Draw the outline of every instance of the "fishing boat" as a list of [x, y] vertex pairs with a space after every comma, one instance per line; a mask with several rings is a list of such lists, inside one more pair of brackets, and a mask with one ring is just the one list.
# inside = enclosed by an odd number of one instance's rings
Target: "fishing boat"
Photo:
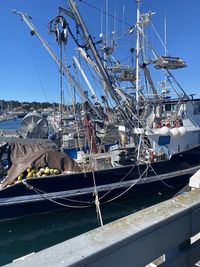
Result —
[[[70, 127], [65, 135], [65, 152], [69, 153], [72, 158], [48, 148], [39, 147], [26, 155], [23, 151], [30, 150], [22, 145], [18, 144], [17, 161], [13, 160], [13, 155], [17, 153], [15, 149], [11, 150], [11, 168], [8, 172], [8, 176], [2, 181], [0, 193], [0, 220], [5, 220], [37, 213], [61, 209], [81, 208], [96, 205], [99, 212], [101, 204], [129, 195], [144, 194], [187, 184], [190, 178], [200, 167], [200, 122], [199, 118], [200, 100], [187, 95], [170, 70], [186, 67], [186, 63], [178, 57], [162, 56], [152, 47], [145, 35], [145, 29], [149, 25], [153, 13], [140, 14], [140, 0], [137, 1], [137, 19], [136, 24], [128, 29], [130, 36], [135, 30], [136, 36], [136, 48], [129, 51], [134, 55], [134, 67], [121, 64], [119, 60], [113, 60], [112, 54], [116, 45], [114, 40], [109, 44], [103, 40], [102, 34], [100, 41], [95, 43], [90, 34], [74, 0], [69, 0], [69, 10], [59, 8], [60, 13], [49, 24], [50, 32], [54, 32], [60, 49], [67, 44], [67, 35], [69, 31], [77, 46], [77, 51], [98, 76], [100, 83], [105, 90], [105, 94], [101, 96], [102, 104], [76, 58], [72, 60], [80, 71], [91, 92], [92, 96], [84, 91], [70, 72], [67, 64], [63, 64], [39, 33], [26, 14], [15, 10], [14, 12], [21, 17], [31, 30], [32, 35], [37, 36], [59, 67], [61, 76], [65, 75], [72, 86], [77, 90], [84, 100], [78, 119], [75, 114], [75, 128]], [[20, 172], [26, 172], [28, 167], [33, 168], [43, 168], [47, 166], [52, 169], [58, 168], [61, 173], [57, 175], [45, 173], [41, 176], [35, 174], [23, 176], [19, 179]], [[76, 27], [82, 34], [85, 44], [80, 46], [66, 20], [65, 15], [69, 16], [71, 20], [75, 21]], [[151, 74], [152, 65], [156, 71], [161, 70], [165, 77], [165, 81], [160, 83], [160, 92], [152, 79]], [[145, 44], [151, 49], [153, 58], [146, 58], [144, 51]], [[113, 129], [109, 142], [103, 142], [110, 130], [107, 129]], [[65, 164], [61, 166], [53, 161], [59, 157]], [[176, 97], [171, 97], [168, 85], [176, 92]], [[126, 82], [130, 85], [124, 89], [122, 85]], [[13, 144], [4, 144], [7, 149]], [[71, 146], [71, 142], [75, 142], [77, 146]], [[34, 157], [28, 160], [30, 154]], [[17, 170], [13, 170], [13, 163]], [[99, 55], [103, 53], [104, 59]], [[74, 149], [76, 153], [71, 153]]]
[[184, 152], [173, 155], [170, 160], [163, 160], [159, 162], [145, 163], [128, 165], [128, 166], [113, 167], [101, 170], [95, 170], [73, 171], [56, 175], [37, 177], [25, 178], [21, 181], [17, 181], [2, 188], [0, 192], [0, 209], [1, 213], [0, 220], [7, 220], [37, 213], [42, 213], [55, 210], [84, 208], [95, 205], [99, 206], [103, 204], [128, 195], [135, 195], [148, 193], [176, 187], [181, 185], [184, 186], [188, 183], [190, 176], [199, 169], [200, 163], [200, 145]]

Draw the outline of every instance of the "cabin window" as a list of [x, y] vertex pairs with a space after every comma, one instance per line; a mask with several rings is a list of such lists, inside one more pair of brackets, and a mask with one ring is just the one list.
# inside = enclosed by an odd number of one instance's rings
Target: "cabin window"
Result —
[[175, 111], [176, 108], [174, 104], [165, 104], [165, 111], [167, 112], [171, 111]]
[[171, 111], [172, 109], [171, 108], [171, 104], [166, 104], [165, 107], [165, 111]]
[[158, 145], [162, 146], [170, 144], [170, 137], [171, 139], [170, 135], [166, 136], [160, 136], [158, 140]]
[[194, 106], [194, 115], [200, 114], [200, 102], [193, 102]]

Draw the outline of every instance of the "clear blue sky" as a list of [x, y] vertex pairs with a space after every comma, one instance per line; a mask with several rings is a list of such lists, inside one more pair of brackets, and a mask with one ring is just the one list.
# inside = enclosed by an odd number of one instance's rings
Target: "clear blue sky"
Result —
[[[63, 0], [0, 0], [0, 7], [1, 38], [0, 47], [0, 99], [24, 101], [48, 101], [50, 102], [59, 101], [59, 75], [58, 70], [55, 64], [36, 37], [32, 37], [28, 28], [17, 16], [10, 12], [14, 9], [25, 12], [31, 16], [33, 22], [52, 47], [58, 52], [53, 35], [47, 34], [47, 24], [58, 12], [58, 6], [66, 6], [67, 1]], [[163, 36], [164, 20], [165, 16], [167, 20], [167, 44], [168, 50], [172, 56], [179, 56], [185, 60], [189, 67], [172, 72], [186, 92], [199, 94], [200, 86], [200, 19], [199, 13], [200, 7], [200, 0], [142, 0], [141, 9], [142, 14], [150, 10], [156, 12], [153, 18], [153, 23], [160, 35]], [[105, 11], [106, 0], [85, 0], [81, 2], [77, 0], [78, 6], [85, 21], [93, 36], [98, 36], [101, 30], [100, 15], [99, 11], [102, 7]], [[134, 0], [108, 0], [109, 14], [114, 15], [114, 11], [119, 19], [123, 21], [123, 5], [125, 6], [124, 13], [124, 21], [129, 24], [134, 24], [136, 17], [136, 5]], [[70, 44], [66, 47], [69, 63], [71, 63], [71, 56], [75, 53]], [[119, 20], [117, 24], [119, 28], [128, 27]], [[110, 30], [113, 22], [111, 17], [109, 20]], [[89, 6], [94, 5], [96, 9]]]

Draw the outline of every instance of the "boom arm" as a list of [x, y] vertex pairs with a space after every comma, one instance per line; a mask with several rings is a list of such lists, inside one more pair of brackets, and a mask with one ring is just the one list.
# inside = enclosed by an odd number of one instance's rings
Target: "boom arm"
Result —
[[[44, 47], [53, 59], [58, 66], [59, 68], [61, 63], [60, 61], [54, 52], [49, 46], [47, 42], [45, 40], [37, 30], [36, 28], [30, 20], [30, 19], [26, 13], [20, 12], [16, 10], [11, 11], [15, 14], [19, 15], [22, 19], [27, 25], [30, 29], [32, 33], [36, 35]], [[68, 68], [63, 65], [62, 66], [63, 71], [68, 78], [70, 82], [71, 83], [72, 83], [79, 92], [81, 95], [88, 103], [92, 109], [96, 114], [100, 119], [102, 117], [98, 111], [90, 100], [82, 90], [78, 83], [75, 81], [73, 77], [70, 73], [68, 69]]]

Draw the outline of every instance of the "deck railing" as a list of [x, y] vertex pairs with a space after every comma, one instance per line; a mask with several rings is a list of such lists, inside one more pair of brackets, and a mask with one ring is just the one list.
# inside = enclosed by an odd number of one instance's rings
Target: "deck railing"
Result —
[[115, 267], [129, 267], [152, 266], [158, 266], [162, 267], [169, 266], [180, 266], [178, 267], [193, 266], [200, 258], [200, 240], [193, 237], [200, 232], [200, 190], [196, 189], [138, 212], [76, 237], [45, 250], [13, 263], [9, 266], [38, 266], [55, 266], [60, 267], [69, 266], [77, 267], [81, 266], [94, 267], [100, 267], [104, 266]]

